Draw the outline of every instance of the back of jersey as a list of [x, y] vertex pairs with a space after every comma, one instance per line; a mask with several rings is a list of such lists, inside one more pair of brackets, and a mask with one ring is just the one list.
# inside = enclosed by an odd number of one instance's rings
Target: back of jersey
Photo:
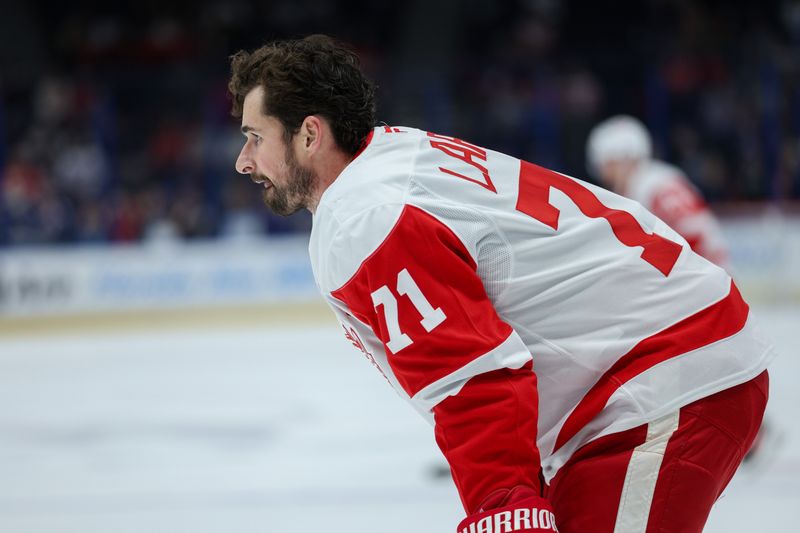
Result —
[[[407, 128], [377, 128], [367, 148], [324, 195], [316, 216], [311, 251], [321, 289], [348, 316], [357, 305], [353, 279], [368, 278], [366, 265], [386, 247], [402, 248], [389, 259], [399, 273], [377, 297], [375, 287], [370, 288], [363, 314], [382, 308], [374, 323], [379, 332], [372, 351], [382, 344], [391, 357], [420, 338], [437, 336], [436, 321], [463, 314], [462, 326], [465, 332], [480, 314], [447, 309], [452, 306], [481, 308], [487, 298], [500, 321], [520, 337], [532, 359], [539, 386], [539, 441], [545, 474], [548, 478], [579, 445], [599, 436], [639, 425], [699, 398], [754, 377], [764, 368], [771, 354], [768, 343], [750, 332], [747, 309], [726, 272], [693, 253], [685, 240], [639, 204], [593, 185], [457, 139]], [[430, 378], [419, 377], [419, 387], [399, 383], [413, 401], [422, 390], [433, 385], [445, 391], [449, 374], [463, 381], [467, 367], [504, 339], [502, 326], [482, 326], [498, 339], [474, 350], [475, 340], [461, 350], [470, 354]], [[412, 330], [386, 301], [406, 295], [413, 300], [416, 317], [434, 327]], [[470, 281], [460, 273], [461, 263], [468, 263], [482, 283], [485, 296], [456, 288]], [[439, 256], [430, 267], [403, 268], [404, 257], [414, 264], [416, 252]], [[392, 361], [375, 358], [391, 383], [398, 372]], [[425, 239], [444, 243], [439, 247], [419, 244]]]

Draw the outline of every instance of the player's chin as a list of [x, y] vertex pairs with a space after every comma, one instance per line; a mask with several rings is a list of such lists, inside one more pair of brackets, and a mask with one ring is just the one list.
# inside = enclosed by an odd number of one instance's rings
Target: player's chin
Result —
[[275, 186], [265, 189], [262, 193], [262, 198], [265, 205], [274, 213], [280, 216], [290, 216], [304, 207], [296, 202], [291, 202], [283, 195], [275, 191]]

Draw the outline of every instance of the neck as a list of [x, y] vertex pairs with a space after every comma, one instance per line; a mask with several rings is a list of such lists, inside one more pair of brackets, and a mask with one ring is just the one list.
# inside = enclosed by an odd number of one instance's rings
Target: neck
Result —
[[316, 177], [316, 187], [309, 200], [307, 207], [310, 212], [314, 214], [323, 194], [338, 177], [355, 157], [340, 151], [336, 150], [317, 165], [312, 166], [312, 170]]

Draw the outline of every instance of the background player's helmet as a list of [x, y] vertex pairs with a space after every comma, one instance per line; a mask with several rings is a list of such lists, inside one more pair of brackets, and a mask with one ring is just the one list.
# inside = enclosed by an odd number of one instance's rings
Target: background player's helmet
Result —
[[649, 159], [652, 154], [652, 144], [650, 136], [644, 125], [637, 119], [631, 116], [623, 115], [616, 115], [596, 125], [590, 133], [587, 144], [587, 163], [590, 172], [597, 174], [599, 167], [603, 162], [614, 159], [631, 159], [640, 160]]

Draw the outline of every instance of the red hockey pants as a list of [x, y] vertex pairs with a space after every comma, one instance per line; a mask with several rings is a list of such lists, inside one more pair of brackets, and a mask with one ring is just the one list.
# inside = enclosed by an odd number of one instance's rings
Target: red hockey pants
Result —
[[558, 472], [545, 491], [553, 505], [561, 533], [694, 533], [702, 530], [712, 506], [730, 480], [752, 444], [761, 423], [768, 396], [768, 375], [766, 371], [752, 380], [689, 404], [672, 414], [642, 426], [600, 438], [582, 447]]

